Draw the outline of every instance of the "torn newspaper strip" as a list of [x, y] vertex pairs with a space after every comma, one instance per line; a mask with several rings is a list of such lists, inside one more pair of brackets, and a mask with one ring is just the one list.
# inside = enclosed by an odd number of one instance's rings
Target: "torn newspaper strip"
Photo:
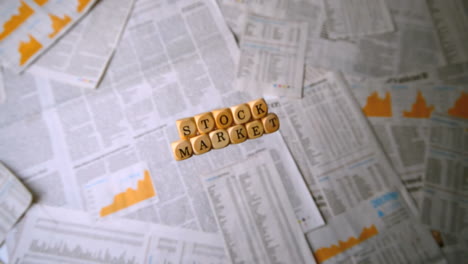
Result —
[[2, 244], [8, 232], [12, 229], [14, 225], [29, 207], [32, 201], [32, 195], [19, 180], [16, 176], [11, 173], [1, 162], [0, 165], [0, 244]]
[[225, 247], [232, 263], [315, 263], [302, 231], [295, 217], [294, 212], [281, 181], [279, 174], [269, 154], [264, 152], [251, 157], [247, 160], [213, 173], [208, 174], [203, 176], [203, 184], [207, 192], [219, 226], [223, 235]]
[[199, 263], [226, 263], [226, 258], [220, 237], [215, 234], [209, 234], [196, 231], [171, 227], [143, 222], [122, 219], [118, 221], [111, 221], [95, 222], [91, 221], [86, 213], [79, 211], [55, 207], [37, 205], [32, 207], [26, 216], [25, 223], [14, 253], [11, 259], [11, 263], [23, 263], [31, 261], [35, 263], [125, 263], [129, 264], [144, 263], [185, 263], [189, 261]]
[[237, 73], [236, 87], [242, 91], [251, 91], [257, 95], [266, 95], [285, 96], [295, 98], [301, 98], [303, 85], [305, 51], [307, 40], [307, 23], [290, 20], [284, 20], [249, 14], [246, 21], [241, 39], [240, 46], [241, 53], [238, 66]]
[[22, 0], [20, 1], [1, 1], [0, 6], [1, 13], [0, 18], [0, 54], [2, 57], [2, 63], [18, 72], [23, 71], [30, 63], [36, 59], [86, 14], [97, 0], [51, 1], [53, 0]]
[[129, 1], [125, 0], [102, 0], [97, 2], [90, 14], [85, 17], [63, 37], [34, 63], [28, 70], [35, 74], [58, 81], [81, 87], [90, 88], [96, 88], [105, 72], [128, 20], [133, 6], [134, 0]]

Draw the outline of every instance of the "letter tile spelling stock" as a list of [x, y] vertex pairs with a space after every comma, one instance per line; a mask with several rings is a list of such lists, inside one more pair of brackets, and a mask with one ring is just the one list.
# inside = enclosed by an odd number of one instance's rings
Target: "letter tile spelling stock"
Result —
[[261, 98], [252, 101], [227, 108], [223, 108], [181, 119], [176, 121], [176, 126], [179, 134], [180, 140], [170, 143], [174, 157], [178, 161], [184, 160], [193, 156], [193, 154], [198, 155], [206, 153], [213, 149], [220, 149], [232, 144], [239, 144], [244, 142], [248, 139], [260, 138], [264, 134], [268, 134], [278, 131], [280, 127], [280, 122], [278, 116], [274, 113], [268, 113], [268, 106], [265, 99]]

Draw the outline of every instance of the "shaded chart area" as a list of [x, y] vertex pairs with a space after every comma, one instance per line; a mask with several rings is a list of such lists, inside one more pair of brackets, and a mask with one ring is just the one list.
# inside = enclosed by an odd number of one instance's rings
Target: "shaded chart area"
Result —
[[78, 1], [77, 10], [75, 10], [79, 13], [80, 13], [84, 10], [85, 10], [87, 6], [88, 6], [91, 1], [92, 0], [76, 0]]
[[18, 48], [18, 51], [20, 55], [20, 65], [23, 65], [35, 54], [43, 47], [41, 43], [35, 39], [32, 35], [28, 35], [29, 37], [29, 41], [25, 42], [21, 41]]
[[456, 101], [453, 107], [448, 110], [448, 114], [455, 117], [466, 118], [464, 119], [468, 118], [468, 93], [462, 92], [460, 96]]
[[48, 0], [34, 0], [34, 1], [37, 5], [42, 6], [48, 2]]
[[63, 18], [61, 18], [52, 14], [49, 14], [49, 16], [51, 20], [53, 32], [48, 35], [49, 38], [53, 38], [65, 27], [73, 20], [67, 15], [64, 15]]
[[358, 238], [354, 237], [350, 237], [348, 240], [344, 241], [339, 240], [337, 245], [333, 244], [329, 247], [325, 247], [317, 249], [314, 253], [314, 255], [318, 263], [321, 263], [347, 250], [378, 234], [378, 231], [374, 224], [368, 228], [364, 227]]
[[110, 249], [103, 251], [91, 251], [78, 245], [74, 246], [69, 246], [66, 242], [62, 241], [50, 245], [46, 242], [35, 240], [34, 239], [30, 246], [31, 251], [34, 252], [49, 255], [58, 255], [61, 257], [66, 257], [78, 259], [87, 261], [91, 262], [102, 263], [129, 264], [137, 263], [134, 257], [130, 258], [127, 256], [126, 252], [122, 252], [119, 256], [113, 256]]
[[21, 4], [18, 9], [18, 14], [14, 15], [12, 15], [10, 19], [4, 23], [2, 32], [0, 32], [0, 41], [4, 40], [7, 37], [12, 33], [19, 27], [30, 17], [34, 14], [35, 11], [28, 5], [23, 1], [21, 1], [20, 0]]
[[108, 206], [103, 207], [100, 212], [100, 216], [103, 217], [121, 210], [140, 202], [145, 200], [156, 196], [156, 193], [154, 189], [150, 175], [148, 169], [144, 173], [144, 179], [138, 181], [136, 190], [129, 188], [124, 192], [117, 194], [114, 198], [113, 202]]
[[428, 118], [430, 117], [433, 110], [434, 110], [434, 105], [428, 106], [426, 100], [423, 95], [421, 91], [418, 91], [417, 97], [415, 102], [414, 102], [412, 106], [411, 111], [405, 111], [403, 112], [403, 116], [409, 118]]
[[377, 92], [373, 92], [367, 99], [367, 102], [363, 109], [364, 114], [369, 117], [392, 117], [391, 95], [388, 91], [385, 95], [385, 98], [381, 99], [378, 94]]

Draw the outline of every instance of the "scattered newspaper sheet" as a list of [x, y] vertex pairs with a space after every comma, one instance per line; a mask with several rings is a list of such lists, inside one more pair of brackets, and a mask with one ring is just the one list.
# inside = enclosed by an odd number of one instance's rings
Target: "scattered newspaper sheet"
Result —
[[286, 96], [296, 98], [301, 98], [303, 85], [305, 52], [307, 41], [307, 23], [288, 20], [283, 20], [255, 15], [249, 14], [246, 19], [243, 32], [240, 43], [241, 56], [238, 63], [236, 85], [238, 89], [243, 91], [252, 90], [259, 95], [267, 95]]
[[87, 214], [80, 211], [41, 205], [36, 205], [30, 209], [26, 217], [15, 252], [10, 259], [12, 263], [25, 263], [29, 262], [40, 263], [145, 263], [185, 263], [189, 261], [199, 263], [225, 263], [226, 259], [221, 237], [215, 234], [209, 234], [191, 230], [174, 228], [166, 226], [122, 219], [118, 221], [91, 222]]
[[[238, 49], [216, 6], [210, 1], [183, 1], [170, 5], [151, 5], [152, 1], [137, 1], [135, 8], [136, 16], [130, 22], [99, 90], [85, 91], [65, 84], [28, 75], [19, 80], [14, 74], [6, 91], [15, 91], [0, 113], [0, 120], [6, 120], [0, 127], [0, 157], [14, 169], [35, 195], [40, 203], [56, 206], [65, 206], [83, 209], [95, 218], [125, 217], [208, 232], [217, 232], [217, 227], [205, 192], [198, 176], [239, 161], [258, 151], [271, 152], [279, 171], [293, 171], [290, 175], [299, 175], [279, 132], [258, 139], [219, 150], [181, 162], [174, 161], [170, 149], [170, 143], [178, 138], [174, 120], [227, 105], [234, 105], [254, 99], [251, 95], [234, 90], [233, 83]], [[314, 201], [300, 180], [286, 177], [289, 173], [282, 173], [288, 195], [305, 231], [321, 225], [321, 220], [314, 215]], [[136, 191], [144, 193], [143, 199], [133, 199], [133, 204], [123, 204], [120, 199], [132, 197]], [[149, 38], [160, 46], [147, 46]], [[4, 114], [13, 112], [18, 108], [14, 117]], [[15, 87], [15, 80], [22, 84]], [[114, 183], [118, 178], [120, 185]]]
[[[426, 78], [424, 83], [415, 78], [409, 78], [405, 81], [395, 84], [387, 84], [375, 81], [362, 83], [352, 83], [352, 92], [359, 103], [364, 113], [368, 118], [376, 135], [390, 159], [393, 166], [414, 198], [419, 201], [421, 193], [420, 192], [423, 182], [425, 167], [425, 161], [428, 147], [427, 142], [429, 135], [430, 118], [436, 112], [449, 114], [457, 109], [457, 105], [462, 103], [468, 92], [468, 88], [444, 84], [433, 84]], [[392, 78], [387, 80], [396, 80], [399, 78]]]
[[389, 84], [402, 84], [431, 83], [436, 84], [455, 85], [464, 86], [468, 81], [468, 63], [464, 63], [452, 64], [440, 67], [429, 69], [422, 71], [416, 71], [394, 76], [381, 78], [368, 78], [362, 82], [370, 83], [376, 85], [381, 85], [382, 83]]
[[79, 20], [83, 17], [97, 0], [54, 1], [50, 0], [23, 0], [21, 1], [1, 1], [0, 6], [1, 13], [0, 19], [0, 54], [2, 57], [2, 63], [18, 72], [22, 71], [33, 61], [37, 58], [75, 24]]
[[326, 23], [328, 36], [333, 39], [355, 37], [377, 34], [394, 31], [394, 28], [390, 13], [386, 5], [384, 0], [355, 0], [351, 1], [343, 0], [325, 0], [324, 2], [325, 10], [327, 17]]
[[464, 34], [468, 31], [468, 7], [466, 1], [462, 0], [427, 0], [428, 6], [440, 39], [447, 62], [451, 64], [454, 63], [464, 62], [468, 61], [468, 45], [465, 44], [468, 42], [468, 34]]
[[[466, 217], [466, 213], [468, 209], [468, 189], [467, 180], [468, 156], [467, 139], [468, 119], [459, 118], [443, 114], [436, 114], [431, 119], [432, 123], [430, 128], [429, 145], [423, 191], [423, 199], [420, 206], [421, 210], [421, 221], [433, 229], [442, 232], [454, 237], [465, 249], [468, 245], [468, 222]], [[466, 109], [466, 104], [458, 110]]]
[[4, 103], [6, 100], [5, 84], [4, 79], [3, 67], [0, 64], [0, 104]]
[[387, 191], [379, 193], [367, 200], [363, 201], [351, 211], [344, 213], [333, 218], [327, 226], [316, 230], [308, 234], [307, 238], [313, 250], [317, 263], [389, 263], [446, 263], [441, 251], [431, 236], [430, 232], [421, 225], [417, 218], [415, 208], [408, 204], [404, 189], [401, 193], [397, 190]]
[[209, 196], [211, 205], [224, 239], [226, 249], [232, 263], [315, 263], [306, 241], [305, 237], [294, 215], [294, 211], [290, 203], [278, 172], [271, 157], [266, 153], [262, 153], [227, 168], [203, 176], [203, 183]]
[[125, 0], [100, 0], [89, 14], [85, 17], [66, 35], [60, 39], [60, 40], [35, 62], [29, 70], [33, 73], [59, 81], [86, 88], [97, 88], [98, 85], [112, 56], [127, 22], [133, 6], [134, 0], [129, 1]]
[[323, 215], [327, 220], [334, 216], [350, 210], [362, 201], [368, 199], [385, 188], [395, 186], [399, 188], [402, 184], [399, 178], [394, 172], [390, 164], [381, 149], [372, 131], [357, 104], [352, 97], [347, 85], [340, 74], [329, 73], [324, 80], [305, 88], [303, 101], [293, 101], [281, 100], [271, 103], [273, 111], [277, 113], [282, 121], [282, 133], [289, 148], [313, 194]]
[[0, 244], [2, 244], [5, 239], [7, 234], [18, 220], [24, 213], [30, 205], [32, 201], [32, 195], [16, 177], [0, 162]]
[[[319, 37], [309, 38], [306, 63], [316, 67], [320, 67], [331, 70], [339, 70], [349, 74], [371, 77], [385, 77], [412, 71], [418, 71], [433, 67], [445, 65], [444, 55], [438, 39], [437, 33], [433, 26], [425, 0], [406, 1], [385, 0], [390, 11], [397, 31], [371, 36], [339, 40], [331, 40], [325, 25]], [[322, 8], [319, 4], [320, 0], [314, 0], [317, 4], [314, 8]]]

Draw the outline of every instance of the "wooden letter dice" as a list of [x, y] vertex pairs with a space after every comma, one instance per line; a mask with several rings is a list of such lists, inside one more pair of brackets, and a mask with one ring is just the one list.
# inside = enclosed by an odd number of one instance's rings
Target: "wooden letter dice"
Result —
[[204, 134], [197, 136], [190, 139], [190, 143], [191, 143], [194, 154], [198, 155], [203, 154], [211, 150], [212, 145], [209, 137], [208, 134]]
[[171, 143], [172, 150], [173, 152], [174, 158], [178, 161], [184, 160], [190, 158], [193, 154], [192, 146], [191, 145], [189, 141], [189, 140], [182, 139]]
[[207, 134], [213, 130], [215, 126], [215, 122], [213, 116], [211, 112], [207, 112], [202, 114], [196, 115], [194, 117], [195, 122], [198, 129], [198, 132], [201, 134]]
[[268, 111], [268, 106], [264, 99], [262, 98], [248, 102], [252, 115], [253, 119], [260, 119], [267, 115]]
[[278, 131], [278, 130], [280, 127], [279, 119], [275, 113], [269, 113], [268, 115], [261, 119], [263, 127], [264, 127], [264, 132], [267, 134], [272, 133]]
[[235, 126], [228, 128], [227, 131], [229, 135], [230, 141], [232, 144], [236, 144], [244, 142], [247, 138], [247, 131], [244, 125], [235, 125]]
[[194, 118], [192, 117], [188, 118], [181, 119], [176, 121], [176, 124], [179, 135], [181, 139], [187, 139], [196, 135], [197, 131], [197, 130]]
[[209, 137], [211, 141], [213, 149], [220, 149], [225, 147], [230, 144], [230, 139], [228, 134], [226, 130], [224, 129], [218, 129], [209, 133]]
[[249, 139], [254, 139], [262, 136], [264, 132], [264, 129], [261, 121], [257, 120], [253, 120], [255, 121], [250, 122], [245, 125]]
[[251, 120], [251, 114], [250, 107], [246, 104], [241, 104], [239, 105], [230, 107], [233, 117], [234, 123], [238, 125], [246, 123]]
[[230, 127], [233, 121], [233, 119], [231, 111], [229, 108], [222, 108], [224, 109], [220, 109], [212, 111], [213, 116], [217, 127], [219, 129], [224, 129]]

